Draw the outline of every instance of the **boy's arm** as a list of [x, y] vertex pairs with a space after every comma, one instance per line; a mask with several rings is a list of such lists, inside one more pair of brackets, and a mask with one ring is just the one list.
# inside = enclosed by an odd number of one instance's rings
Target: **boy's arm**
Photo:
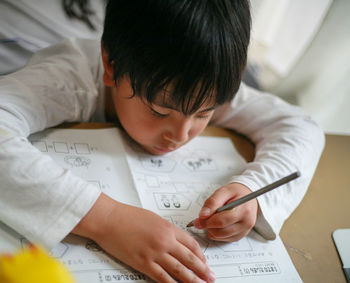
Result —
[[216, 113], [212, 120], [212, 124], [234, 130], [250, 138], [256, 146], [256, 154], [253, 162], [248, 163], [241, 175], [233, 176], [231, 181], [245, 186], [254, 191], [298, 170], [301, 172], [301, 177], [281, 188], [259, 197], [258, 201], [262, 214], [258, 214], [255, 229], [267, 238], [274, 238], [274, 233], [278, 234], [284, 221], [298, 205], [305, 194], [313, 175], [324, 146], [324, 133], [316, 123], [299, 108], [286, 103], [276, 96], [260, 92], [242, 84], [236, 96], [231, 103], [223, 106]]
[[93, 112], [98, 92], [95, 83], [94, 75], [86, 62], [84, 56], [74, 42], [68, 42], [46, 49], [40, 52], [32, 59], [30, 64], [18, 72], [0, 78], [0, 219], [14, 229], [33, 242], [38, 242], [50, 249], [67, 235], [87, 212], [100, 195], [100, 191], [90, 184], [73, 175], [68, 171], [63, 169], [52, 160], [37, 150], [27, 139], [30, 134], [61, 123], [65, 121], [87, 121]]
[[[52, 248], [66, 236], [77, 224], [92, 206], [100, 194], [100, 190], [94, 186], [73, 175], [69, 170], [64, 169], [59, 166], [49, 157], [44, 155], [31, 145], [26, 138], [19, 136], [8, 136], [8, 139], [0, 141], [0, 177], [1, 181], [0, 190], [0, 220], [34, 243], [38, 243], [44, 246], [48, 249]], [[7, 129], [0, 128], [1, 134], [1, 138], [5, 138]]]

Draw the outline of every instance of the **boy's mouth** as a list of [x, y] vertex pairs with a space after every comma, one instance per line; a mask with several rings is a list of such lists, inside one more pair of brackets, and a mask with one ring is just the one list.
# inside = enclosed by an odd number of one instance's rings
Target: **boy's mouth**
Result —
[[175, 150], [177, 148], [164, 148], [156, 146], [153, 146], [154, 149], [159, 152], [164, 153], [168, 153]]

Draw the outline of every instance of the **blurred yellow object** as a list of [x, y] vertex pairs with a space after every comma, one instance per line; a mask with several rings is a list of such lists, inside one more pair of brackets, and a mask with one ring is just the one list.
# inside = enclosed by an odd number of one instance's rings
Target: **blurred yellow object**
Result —
[[69, 272], [64, 266], [63, 264], [51, 257], [41, 248], [31, 245], [15, 254], [12, 255], [6, 254], [0, 256], [0, 283], [74, 283], [73, 278]]

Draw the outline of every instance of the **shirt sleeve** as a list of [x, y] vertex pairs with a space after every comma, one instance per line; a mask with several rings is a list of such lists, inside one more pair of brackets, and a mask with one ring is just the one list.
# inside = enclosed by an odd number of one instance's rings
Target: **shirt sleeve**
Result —
[[95, 57], [97, 64], [99, 45], [95, 46], [95, 54], [90, 54], [88, 63], [86, 51], [90, 48], [79, 48], [79, 42], [72, 40], [67, 40], [62, 44], [42, 50], [35, 55], [26, 67], [17, 72], [0, 78], [0, 220], [27, 238], [30, 242], [39, 243], [49, 249], [53, 247], [71, 231], [92, 206], [101, 193], [99, 189], [57, 165], [51, 158], [41, 153], [26, 138], [31, 134], [67, 121], [87, 121], [95, 111], [98, 88], [96, 81], [98, 74], [91, 68]]
[[299, 204], [304, 196], [310, 183], [324, 147], [325, 140], [324, 133], [316, 123], [298, 107], [289, 104], [277, 97], [266, 93], [260, 92], [242, 84], [234, 99], [216, 110], [212, 120], [212, 124], [234, 130], [248, 137], [255, 145], [256, 152], [253, 162], [248, 163], [242, 174], [232, 177], [231, 182], [240, 183], [255, 191], [271, 183], [296, 171], [301, 172], [301, 177], [257, 198], [262, 212], [258, 216], [255, 228], [259, 233], [267, 239], [274, 239], [279, 232], [284, 222]]

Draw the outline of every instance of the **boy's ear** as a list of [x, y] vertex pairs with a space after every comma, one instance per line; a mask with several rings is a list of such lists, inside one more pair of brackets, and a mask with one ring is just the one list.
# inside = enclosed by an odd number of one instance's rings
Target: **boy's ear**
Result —
[[108, 54], [104, 47], [102, 43], [101, 42], [101, 47], [102, 59], [104, 67], [103, 81], [106, 86], [114, 87], [115, 85], [114, 78], [113, 73], [114, 75], [113, 64], [110, 63], [108, 59]]

